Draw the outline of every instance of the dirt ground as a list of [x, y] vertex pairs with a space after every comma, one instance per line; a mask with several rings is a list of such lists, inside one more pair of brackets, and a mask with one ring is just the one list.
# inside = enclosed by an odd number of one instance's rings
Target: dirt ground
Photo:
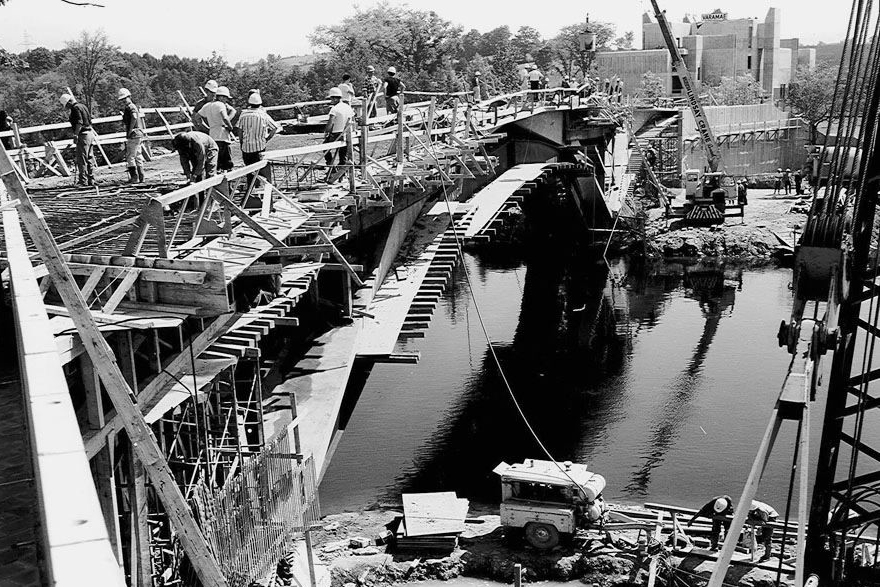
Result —
[[681, 220], [668, 221], [662, 217], [662, 209], [650, 209], [647, 227], [648, 255], [654, 257], [721, 257], [745, 260], [768, 260], [789, 251], [796, 240], [795, 233], [801, 229], [806, 219], [806, 211], [809, 204], [809, 196], [774, 196], [770, 189], [750, 189], [748, 195], [748, 203], [744, 218], [727, 218], [724, 224], [707, 227], [685, 227]]

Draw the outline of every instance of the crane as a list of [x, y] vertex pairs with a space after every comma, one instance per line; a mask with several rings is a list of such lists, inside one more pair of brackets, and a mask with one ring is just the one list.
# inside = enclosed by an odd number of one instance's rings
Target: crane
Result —
[[724, 171], [720, 148], [711, 128], [689, 72], [664, 14], [659, 7], [657, 0], [651, 0], [652, 7], [670, 56], [673, 73], [679, 78], [689, 107], [694, 117], [696, 127], [701, 139], [706, 157], [708, 170], [704, 173], [694, 169], [686, 170], [684, 178], [686, 199], [685, 210], [685, 219], [691, 222], [716, 223], [723, 223], [727, 208], [737, 208], [739, 217], [743, 215], [745, 203], [739, 200], [736, 182]]

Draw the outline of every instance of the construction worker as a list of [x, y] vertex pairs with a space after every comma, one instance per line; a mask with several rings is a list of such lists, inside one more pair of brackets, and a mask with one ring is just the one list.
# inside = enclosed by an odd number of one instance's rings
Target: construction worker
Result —
[[776, 195], [781, 192], [782, 188], [782, 180], [783, 172], [782, 168], [778, 168], [775, 176], [774, 177], [774, 186], [772, 195]]
[[144, 125], [138, 106], [134, 104], [129, 90], [121, 87], [116, 95], [122, 109], [122, 119], [126, 140], [125, 155], [129, 177], [129, 183], [138, 183], [144, 181], [143, 159], [141, 148], [145, 136]]
[[65, 93], [60, 96], [60, 102], [69, 112], [69, 122], [72, 128], [75, 139], [75, 159], [77, 170], [77, 175], [76, 179], [77, 185], [94, 186], [94, 169], [97, 165], [93, 150], [95, 135], [92, 127], [91, 116], [87, 107], [79, 102], [70, 94]]
[[795, 192], [796, 195], [803, 195], [803, 174], [801, 169], [797, 168], [793, 173], [793, 177]]
[[[354, 113], [350, 105], [342, 100], [342, 94], [338, 87], [330, 88], [327, 98], [331, 100], [333, 105], [330, 110], [323, 143], [329, 143], [344, 140], [344, 133], [354, 117]], [[333, 164], [335, 155], [338, 154], [339, 158], [338, 165], [345, 165], [347, 161], [347, 146], [344, 145], [336, 150], [328, 150], [325, 154], [325, 159], [328, 169], [325, 180], [329, 183], [335, 169]]]
[[766, 560], [770, 558], [771, 554], [772, 541], [774, 530], [770, 524], [778, 519], [779, 515], [777, 511], [771, 506], [763, 502], [756, 500], [752, 500], [750, 509], [748, 513], [747, 521], [756, 529], [756, 541], [764, 547], [764, 552], [760, 560]]
[[[5, 110], [0, 110], [0, 132], [12, 131], [13, 118], [9, 116]], [[0, 144], [7, 150], [11, 150], [13, 147], [13, 136], [4, 137], [0, 140]]]
[[471, 83], [472, 93], [474, 103], [478, 103], [482, 100], [481, 81], [481, 71], [475, 71], [471, 79]]
[[367, 118], [371, 118], [377, 116], [376, 104], [379, 91], [382, 85], [382, 80], [375, 75], [375, 67], [371, 65], [366, 68], [366, 75], [362, 86], [364, 99], [367, 100], [368, 106]]
[[208, 135], [199, 131], [189, 131], [177, 134], [172, 141], [173, 147], [178, 153], [183, 173], [189, 182], [197, 182], [215, 175], [217, 170], [218, 144]]
[[[218, 81], [211, 79], [206, 82], [203, 87], [204, 91], [204, 96], [197, 101], [193, 106], [192, 112], [193, 114], [198, 113], [201, 108], [206, 104], [214, 101], [215, 97], [215, 93], [219, 86]], [[196, 126], [196, 122], [194, 118], [194, 130], [198, 130], [206, 133], [210, 130], [205, 125]]]
[[231, 98], [229, 90], [226, 86], [219, 86], [216, 91], [214, 101], [205, 104], [194, 116], [194, 125], [199, 119], [209, 130], [208, 134], [216, 141], [219, 149], [217, 166], [220, 171], [229, 171], [234, 167], [231, 156], [230, 146], [234, 138], [234, 128], [231, 120], [236, 110], [229, 105]]
[[[237, 122], [236, 127], [238, 131], [242, 154], [243, 164], [248, 165], [261, 161], [268, 142], [279, 131], [279, 126], [262, 107], [262, 100], [260, 92], [252, 92], [248, 98], [248, 108], [243, 110]], [[272, 179], [267, 165], [261, 169], [259, 173], [268, 180]], [[249, 186], [253, 176], [249, 174], [248, 181]]]
[[790, 168], [788, 168], [783, 172], [782, 179], [782, 183], [785, 195], [790, 195], [792, 181]]
[[386, 109], [388, 114], [394, 114], [398, 112], [401, 96], [404, 92], [405, 86], [396, 76], [397, 72], [396, 67], [392, 66], [387, 69], [387, 74], [383, 81], [383, 88], [386, 104]]
[[710, 537], [712, 550], [719, 550], [721, 528], [724, 527], [726, 532], [729, 528], [731, 522], [728, 518], [734, 513], [734, 507], [731, 497], [726, 495], [723, 495], [715, 497], [704, 505], [690, 520], [687, 525], [691, 526], [698, 517], [712, 518], [712, 525]]
[[[535, 64], [531, 64], [527, 78], [529, 82], [529, 89], [533, 91], [542, 89], [542, 81], [544, 76]], [[530, 96], [531, 100], [534, 101], [542, 99], [540, 93], [532, 93]]]
[[345, 73], [342, 78], [342, 82], [338, 86], [342, 95], [342, 101], [350, 104], [355, 96], [355, 91], [351, 82], [351, 78], [350, 74]]

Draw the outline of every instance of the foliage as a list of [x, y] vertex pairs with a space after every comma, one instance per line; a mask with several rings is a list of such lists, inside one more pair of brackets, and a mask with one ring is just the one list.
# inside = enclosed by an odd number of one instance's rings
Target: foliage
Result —
[[[587, 76], [592, 69], [595, 53], [586, 50], [582, 45], [582, 35], [586, 29], [586, 24], [576, 24], [563, 27], [558, 35], [550, 41], [551, 53], [554, 67], [562, 74], [574, 78], [578, 75]], [[610, 49], [615, 36], [615, 26], [609, 23], [591, 22], [588, 27], [595, 35], [596, 52]]]
[[661, 77], [649, 71], [644, 73], [642, 77], [641, 96], [644, 101], [653, 104], [657, 104], [661, 98], [665, 97], [666, 91], [665, 84]]
[[735, 78], [726, 76], [722, 77], [719, 85], [708, 88], [719, 105], [741, 105], [756, 104], [760, 103], [763, 96], [763, 89], [759, 83], [749, 74], [736, 76]]
[[809, 125], [811, 137], [811, 142], [815, 143], [818, 125], [830, 118], [837, 72], [837, 68], [823, 63], [812, 70], [805, 68], [798, 68], [795, 78], [789, 86], [786, 100], [794, 113], [804, 119]]
[[83, 31], [78, 39], [67, 43], [62, 67], [73, 82], [73, 90], [91, 111], [99, 95], [107, 101], [106, 96], [111, 95], [119, 85], [119, 75], [113, 70], [120, 65], [119, 48], [109, 43], [105, 33], [98, 31], [94, 33]]
[[633, 31], [628, 31], [622, 36], [617, 38], [614, 43], [618, 50], [632, 50], [635, 36]]

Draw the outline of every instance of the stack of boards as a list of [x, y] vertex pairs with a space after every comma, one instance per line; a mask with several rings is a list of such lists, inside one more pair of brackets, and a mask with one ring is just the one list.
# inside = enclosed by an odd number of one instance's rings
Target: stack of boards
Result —
[[388, 525], [388, 529], [394, 533], [397, 551], [420, 550], [451, 552], [457, 545], [459, 536], [465, 529], [465, 521], [469, 507], [468, 499], [459, 499], [454, 492], [437, 492], [433, 493], [404, 494], [402, 495], [404, 515], [397, 518]]

